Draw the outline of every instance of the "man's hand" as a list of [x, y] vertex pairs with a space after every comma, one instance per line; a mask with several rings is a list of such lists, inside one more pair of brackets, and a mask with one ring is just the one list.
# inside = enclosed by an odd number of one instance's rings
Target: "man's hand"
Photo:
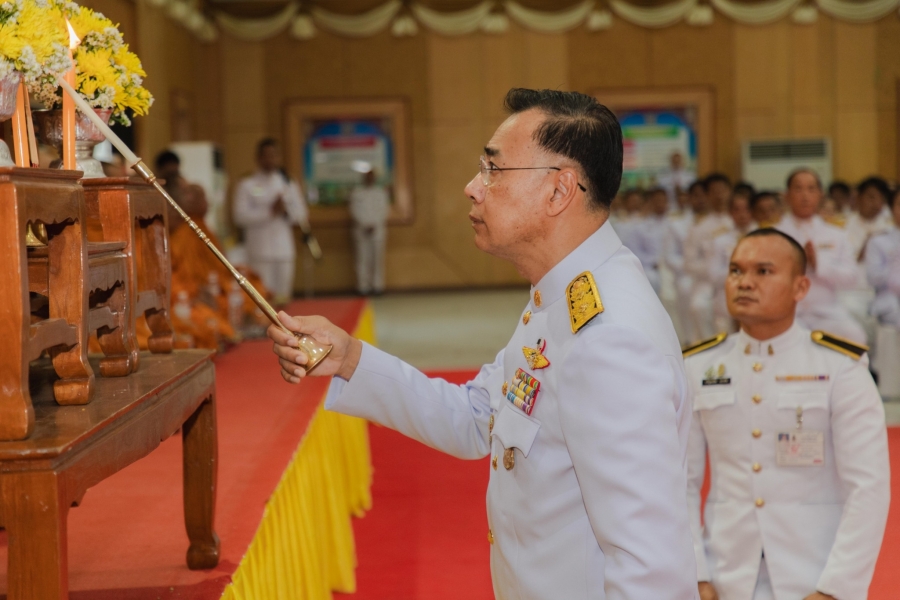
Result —
[[280, 195], [273, 204], [272, 207], [272, 213], [274, 217], [282, 217], [287, 216], [286, 204]]
[[805, 244], [804, 248], [807, 258], [807, 262], [810, 269], [814, 272], [816, 271], [817, 263], [817, 257], [815, 247], [811, 240]]
[[[286, 328], [293, 332], [308, 334], [320, 343], [332, 345], [332, 352], [313, 369], [312, 376], [330, 376], [337, 375], [348, 381], [353, 374], [361, 356], [362, 343], [323, 317], [290, 317], [281, 310], [279, 318]], [[266, 333], [274, 342], [273, 352], [279, 357], [282, 377], [289, 383], [298, 383], [307, 375], [304, 366], [308, 362], [308, 358], [304, 352], [298, 349], [297, 338], [288, 335], [275, 325], [270, 325]]]
[[822, 593], [817, 591], [812, 594], [807, 596], [804, 600], [837, 600], [836, 598], [830, 595]]
[[718, 600], [718, 596], [716, 591], [713, 585], [709, 582], [699, 582], [698, 586], [700, 598], [702, 600]]

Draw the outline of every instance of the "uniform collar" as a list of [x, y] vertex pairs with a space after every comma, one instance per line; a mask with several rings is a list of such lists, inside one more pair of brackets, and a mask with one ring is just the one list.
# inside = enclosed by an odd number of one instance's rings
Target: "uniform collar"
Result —
[[740, 353], [755, 356], [786, 356], [790, 349], [806, 338], [808, 333], [795, 321], [791, 327], [781, 334], [767, 340], [758, 340], [748, 335], [742, 329], [737, 335], [737, 347]]
[[[577, 275], [594, 268], [603, 263], [613, 255], [623, 245], [608, 219], [603, 225], [574, 250], [551, 269], [531, 290], [530, 308], [535, 311], [539, 311], [550, 306], [564, 295], [567, 287]], [[539, 302], [535, 298], [540, 298]]]

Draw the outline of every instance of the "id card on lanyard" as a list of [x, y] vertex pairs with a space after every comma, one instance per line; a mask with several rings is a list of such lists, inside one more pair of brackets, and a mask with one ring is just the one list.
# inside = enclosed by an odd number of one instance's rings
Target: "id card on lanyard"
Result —
[[776, 446], [776, 465], [786, 467], [809, 466], [824, 466], [824, 431], [810, 431], [802, 429], [802, 407], [797, 406], [797, 426], [793, 431], [777, 433]]

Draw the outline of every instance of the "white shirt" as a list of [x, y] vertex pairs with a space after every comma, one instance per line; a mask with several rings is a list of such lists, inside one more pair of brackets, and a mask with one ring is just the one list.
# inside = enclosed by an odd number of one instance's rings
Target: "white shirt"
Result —
[[684, 248], [688, 233], [694, 219], [693, 215], [689, 210], [681, 213], [669, 214], [667, 227], [664, 232], [662, 260], [672, 272], [675, 278], [675, 284], [679, 293], [683, 295], [689, 293], [692, 287], [692, 281], [690, 276], [685, 273]]
[[659, 293], [660, 289], [659, 264], [662, 260], [663, 247], [669, 222], [665, 215], [649, 215], [641, 220], [641, 224], [632, 230], [633, 246], [623, 242], [639, 259], [646, 274], [654, 289]]
[[[233, 211], [235, 224], [244, 228], [247, 251], [251, 262], [261, 260], [292, 260], [296, 254], [292, 225], [305, 222], [308, 218], [308, 212], [297, 183], [290, 181], [279, 171], [269, 173], [258, 171], [255, 174], [240, 181], [236, 190]], [[280, 196], [283, 200], [288, 217], [277, 217], [272, 215], [272, 207]]]
[[353, 189], [349, 198], [349, 208], [351, 216], [355, 224], [364, 227], [376, 227], [385, 225], [389, 216], [390, 204], [390, 199], [386, 190], [381, 186], [374, 185], [369, 187], [359, 186]]
[[[867, 355], [857, 360], [813, 342], [808, 331], [795, 323], [787, 332], [761, 343], [740, 331], [717, 346], [684, 359], [696, 413], [692, 425], [689, 454], [689, 490], [695, 550], [698, 563], [697, 581], [712, 581], [721, 600], [743, 600], [752, 598], [763, 551], [776, 599], [801, 599], [817, 590], [843, 600], [865, 600], [880, 548], [890, 501], [890, 474], [884, 408], [868, 369]], [[777, 434], [795, 431], [797, 406], [802, 407], [802, 430], [823, 432], [824, 464], [817, 466], [778, 466], [776, 458]], [[700, 490], [704, 477], [708, 449], [712, 481], [704, 513], [705, 527], [700, 523]]]
[[894, 227], [889, 230], [871, 238], [867, 244], [865, 258], [865, 265], [868, 284], [874, 288], [876, 296], [872, 303], [870, 312], [877, 317], [883, 317], [900, 309], [898, 301], [900, 297], [900, 229]]
[[817, 266], [815, 270], [810, 268], [807, 273], [811, 282], [809, 293], [798, 307], [798, 315], [816, 315], [831, 314], [835, 311], [842, 310], [837, 294], [840, 289], [852, 289], [858, 281], [858, 268], [846, 232], [840, 228], [825, 222], [818, 214], [807, 220], [800, 220], [792, 215], [787, 215], [776, 225], [777, 229], [791, 236], [804, 248], [808, 240], [813, 242], [817, 258]]
[[[487, 497], [488, 520], [492, 533], [491, 568], [497, 600], [625, 600], [644, 599], [689, 600], [697, 598], [694, 557], [687, 511], [684, 461], [691, 413], [677, 337], [670, 320], [635, 258], [607, 223], [547, 273], [537, 285], [508, 346], [468, 384], [459, 386], [428, 377], [403, 362], [368, 345], [351, 380], [333, 379], [325, 408], [375, 421], [456, 457], [474, 459], [490, 454], [499, 464], [491, 469]], [[593, 273], [605, 310], [576, 333], [572, 333], [566, 290], [572, 280], [587, 270]], [[503, 384], [514, 382], [519, 368], [542, 382], [531, 416], [506, 399]], [[539, 337], [547, 342], [543, 354], [551, 363], [544, 369], [530, 369], [522, 347], [535, 347]], [[503, 464], [505, 453], [513, 454], [516, 463], [508, 470]]]
[[693, 278], [695, 290], [700, 285], [711, 286], [709, 275], [710, 263], [712, 256], [712, 241], [717, 237], [733, 228], [733, 222], [729, 215], [722, 213], [711, 213], [695, 219], [695, 220], [688, 230], [684, 246], [684, 257], [685, 271]]

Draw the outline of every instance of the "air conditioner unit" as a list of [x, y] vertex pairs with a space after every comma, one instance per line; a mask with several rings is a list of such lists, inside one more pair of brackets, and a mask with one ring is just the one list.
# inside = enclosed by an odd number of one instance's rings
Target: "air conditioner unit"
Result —
[[830, 139], [825, 138], [814, 139], [758, 140], [742, 142], [742, 179], [752, 183], [758, 190], [784, 190], [787, 176], [796, 169], [803, 167], [811, 169], [818, 174], [825, 186], [832, 180], [832, 155]]

